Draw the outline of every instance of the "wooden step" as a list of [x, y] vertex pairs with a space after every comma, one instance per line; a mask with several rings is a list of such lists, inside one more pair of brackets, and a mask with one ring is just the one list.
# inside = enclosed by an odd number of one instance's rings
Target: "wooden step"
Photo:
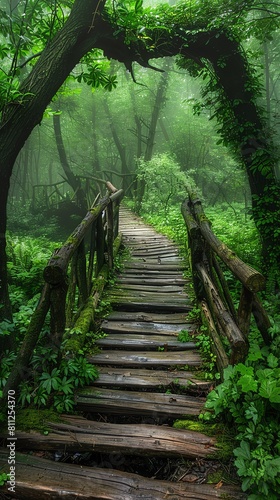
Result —
[[118, 321], [131, 321], [153, 323], [153, 322], [158, 323], [167, 324], [180, 324], [184, 322], [186, 318], [186, 314], [182, 313], [172, 313], [167, 314], [151, 313], [143, 311], [137, 312], [112, 311], [107, 317], [107, 320]]
[[124, 321], [114, 321], [104, 320], [101, 325], [101, 329], [106, 333], [120, 333], [124, 332], [135, 334], [157, 334], [173, 336], [177, 336], [182, 330], [186, 330], [191, 333], [195, 329], [196, 325], [193, 323], [167, 323], [136, 321], [122, 320]]
[[126, 425], [92, 421], [86, 419], [82, 417], [70, 416], [61, 416], [66, 423], [49, 423], [48, 426], [53, 430], [46, 435], [36, 432], [17, 432], [17, 450], [45, 450], [49, 451], [62, 450], [67, 453], [76, 451], [83, 452], [92, 451], [102, 453], [120, 453], [125, 455], [150, 456], [163, 456], [193, 458], [217, 457], [218, 450], [215, 438], [211, 438], [201, 433], [177, 429], [170, 427], [145, 424], [126, 424]]
[[182, 270], [182, 272], [185, 268], [185, 265], [180, 261], [176, 263], [174, 263], [166, 264], [168, 263], [156, 264], [157, 263], [149, 264], [142, 261], [127, 261], [125, 262], [124, 263], [124, 269], [127, 270], [133, 269], [142, 270], [149, 270], [153, 271], [157, 270], [162, 272], [167, 271], [175, 271]]
[[159, 292], [159, 293], [178, 294], [184, 293], [184, 289], [182, 286], [168, 285], [162, 283], [161, 286], [158, 286], [148, 285], [142, 281], [139, 280], [139, 284], [130, 284], [122, 283], [121, 287], [117, 282], [116, 285], [118, 285], [114, 287], [114, 290], [128, 291], [128, 290], [134, 292], [150, 292], [154, 293]]
[[118, 333], [114, 333], [114, 335], [110, 335], [99, 339], [94, 343], [99, 347], [103, 348], [122, 349], [133, 349], [137, 351], [145, 349], [154, 350], [158, 349], [162, 349], [165, 351], [180, 351], [188, 349], [195, 349], [197, 345], [193, 342], [187, 342], [183, 343], [178, 341], [174, 337], [166, 335], [152, 335], [130, 334], [130, 335]]
[[131, 311], [146, 311], [155, 312], [159, 311], [180, 312], [189, 312], [192, 308], [191, 304], [185, 304], [186, 300], [179, 301], [179, 299], [173, 302], [172, 301], [164, 300], [148, 300], [144, 298], [138, 298], [130, 299], [126, 297], [111, 297], [111, 304], [116, 310]]
[[116, 387], [128, 387], [137, 389], [141, 388], [152, 389], [166, 390], [171, 387], [176, 388], [187, 393], [200, 392], [208, 391], [212, 384], [212, 382], [201, 380], [196, 378], [195, 372], [180, 370], [165, 371], [163, 370], [153, 370], [129, 368], [121, 368], [117, 367], [113, 368], [100, 366], [98, 368], [99, 375], [98, 379], [93, 382], [92, 385], [97, 386], [102, 386], [111, 388]]
[[77, 389], [76, 404], [77, 410], [93, 413], [127, 415], [143, 415], [155, 418], [170, 418], [175, 419], [184, 416], [198, 416], [204, 406], [205, 398], [186, 395], [170, 394], [166, 394], [151, 392], [142, 392], [115, 390], [89, 386], [81, 389]]
[[140, 291], [138, 290], [129, 290], [116, 288], [108, 291], [107, 296], [119, 298], [117, 297], [124, 297], [128, 299], [142, 298], [149, 299], [153, 301], [164, 302], [182, 303], [183, 302], [190, 303], [190, 300], [186, 293], [181, 289], [180, 291], [175, 294], [168, 293], [168, 297], [165, 292], [146, 291], [145, 289]]
[[149, 275], [143, 279], [143, 275], [139, 276], [135, 275], [129, 275], [120, 275], [116, 281], [117, 284], [132, 284], [139, 285], [137, 284], [152, 286], [163, 286], [161, 285], [168, 286], [183, 286], [187, 284], [187, 281], [181, 277], [177, 278], [171, 277], [172, 278], [162, 277], [149, 277]]
[[148, 243], [142, 242], [142, 244], [134, 243], [136, 244], [131, 245], [130, 250], [131, 253], [134, 254], [139, 252], [148, 253], [155, 252], [158, 250], [164, 252], [176, 251], [179, 256], [179, 251], [177, 246], [170, 242], [163, 243], [165, 242], [161, 241], [158, 243]]
[[88, 356], [87, 358], [89, 362], [95, 365], [105, 365], [129, 367], [137, 367], [141, 366], [147, 368], [177, 366], [186, 367], [186, 366], [195, 368], [201, 366], [202, 362], [200, 355], [196, 350], [173, 351], [168, 352], [136, 351], [106, 350], [93, 356]]
[[175, 272], [168, 271], [164, 272], [163, 270], [153, 270], [143, 271], [136, 269], [128, 269], [123, 271], [120, 277], [122, 280], [122, 278], [126, 279], [131, 278], [146, 279], [150, 279], [173, 280], [183, 280], [185, 284], [185, 280], [186, 279], [182, 278], [182, 273], [178, 272], [179, 273]]
[[[215, 500], [228, 497], [232, 500], [245, 500], [246, 496], [236, 486], [214, 485], [164, 481], [148, 479], [139, 475], [120, 471], [113, 469], [82, 466], [62, 463], [17, 452], [16, 481], [15, 493], [11, 497], [16, 500], [60, 500], [63, 496], [63, 500], [71, 500], [75, 499], [84, 500], [179, 500], [187, 499], [200, 500]], [[0, 454], [0, 465], [3, 472], [10, 473], [7, 450], [3, 450]], [[3, 494], [9, 495], [9, 484], [0, 487]]]

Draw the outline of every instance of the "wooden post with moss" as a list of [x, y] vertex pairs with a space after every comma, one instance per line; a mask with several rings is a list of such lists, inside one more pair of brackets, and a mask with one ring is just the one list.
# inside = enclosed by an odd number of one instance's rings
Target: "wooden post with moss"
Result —
[[[208, 330], [215, 333], [215, 330], [227, 337], [231, 351], [230, 362], [233, 364], [244, 360], [248, 350], [247, 338], [250, 326], [251, 312], [253, 312], [258, 326], [266, 341], [268, 337], [269, 321], [255, 293], [264, 289], [265, 279], [263, 275], [245, 263], [214, 234], [211, 228], [211, 224], [204, 213], [201, 202], [196, 194], [188, 191], [189, 197], [182, 205], [182, 212], [187, 229], [194, 286], [197, 298], [200, 302], [206, 298], [209, 309], [209, 314], [203, 307], [204, 318], [208, 323]], [[236, 311], [224, 276], [218, 261], [218, 257], [242, 284], [242, 289], [238, 311]], [[223, 351], [218, 362], [221, 367], [226, 365]], [[210, 315], [216, 320], [214, 325]]]

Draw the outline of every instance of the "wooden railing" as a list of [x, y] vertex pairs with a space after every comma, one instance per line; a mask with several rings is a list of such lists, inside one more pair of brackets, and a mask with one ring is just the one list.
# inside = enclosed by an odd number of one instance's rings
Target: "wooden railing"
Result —
[[[96, 202], [62, 247], [55, 252], [44, 271], [44, 278], [46, 283], [50, 288], [51, 336], [55, 345], [59, 346], [66, 327], [70, 328], [75, 326], [79, 331], [79, 317], [90, 299], [88, 306], [88, 313], [94, 305], [94, 294], [100, 295], [100, 284], [98, 278], [113, 267], [114, 255], [114, 240], [118, 237], [119, 221], [119, 204], [123, 196], [123, 191], [114, 189], [111, 184], [107, 183], [111, 193]], [[70, 273], [67, 272], [71, 262], [71, 268]], [[84, 316], [80, 323], [85, 321]]]
[[32, 317], [26, 334], [17, 356], [16, 362], [5, 387], [5, 391], [15, 387], [30, 371], [28, 367], [30, 358], [37, 342], [48, 312], [50, 311], [50, 340], [53, 348], [59, 352], [62, 340], [67, 328], [73, 334], [69, 338], [69, 344], [66, 350], [78, 350], [82, 343], [83, 337], [90, 327], [94, 314], [94, 310], [105, 285], [108, 274], [113, 265], [114, 257], [120, 244], [119, 227], [119, 205], [123, 195], [123, 190], [117, 190], [108, 181], [107, 186], [109, 192], [103, 199], [97, 199], [82, 221], [72, 233], [63, 246], [55, 251], [44, 271], [45, 284], [38, 304]]
[[[189, 198], [182, 203], [182, 214], [184, 218], [188, 234], [188, 242], [195, 293], [201, 307], [202, 317], [206, 323], [213, 342], [213, 351], [216, 355], [217, 365], [221, 373], [228, 364], [234, 364], [244, 361], [248, 352], [248, 336], [251, 318], [251, 313], [255, 317], [256, 323], [265, 341], [269, 341], [268, 330], [270, 326], [269, 319], [257, 295], [265, 286], [265, 279], [263, 275], [239, 259], [237, 255], [215, 236], [211, 229], [211, 225], [203, 210], [201, 202], [194, 193], [189, 193]], [[232, 272], [235, 277], [242, 284], [239, 306], [235, 308], [223, 271], [224, 266]], [[230, 354], [226, 353], [222, 337], [226, 337], [229, 346]]]

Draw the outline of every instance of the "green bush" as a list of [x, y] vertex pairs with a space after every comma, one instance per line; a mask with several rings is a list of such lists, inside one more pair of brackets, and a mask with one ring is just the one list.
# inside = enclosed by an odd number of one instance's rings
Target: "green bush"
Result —
[[246, 362], [227, 367], [224, 372], [224, 382], [219, 385], [208, 395], [205, 407], [206, 411], [200, 417], [205, 420], [210, 420], [221, 416], [231, 427], [235, 425], [238, 444], [234, 451], [236, 469], [242, 481], [242, 490], [249, 492], [248, 500], [275, 500], [279, 499], [280, 477], [279, 473], [280, 467], [280, 340], [280, 325], [275, 324], [270, 331], [272, 340], [270, 346], [266, 346], [258, 334], [252, 332], [249, 352]]

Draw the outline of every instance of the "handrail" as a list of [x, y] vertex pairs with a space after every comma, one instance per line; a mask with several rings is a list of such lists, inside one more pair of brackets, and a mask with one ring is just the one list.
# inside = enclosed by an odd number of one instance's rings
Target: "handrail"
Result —
[[16, 388], [18, 384], [30, 372], [28, 367], [31, 354], [35, 348], [47, 314], [50, 310], [50, 338], [53, 347], [58, 353], [67, 327], [78, 334], [71, 337], [67, 351], [71, 349], [71, 340], [73, 351], [79, 349], [83, 338], [93, 319], [94, 311], [106, 282], [108, 274], [113, 265], [115, 253], [121, 242], [119, 234], [119, 204], [124, 194], [123, 190], [117, 190], [108, 181], [107, 186], [109, 191], [108, 195], [100, 200], [97, 198], [94, 205], [88, 212], [82, 221], [75, 229], [62, 247], [55, 251], [44, 271], [45, 284], [43, 288], [39, 302], [33, 314], [24, 339], [18, 353], [16, 361], [6, 384], [4, 392]]
[[[188, 234], [188, 243], [190, 254], [194, 288], [197, 298], [200, 303], [202, 315], [213, 341], [213, 350], [216, 355], [218, 367], [221, 373], [228, 364], [233, 364], [244, 361], [248, 352], [248, 335], [250, 326], [251, 312], [255, 316], [256, 323], [266, 342], [268, 342], [268, 329], [270, 325], [269, 319], [256, 293], [264, 289], [265, 285], [265, 279], [263, 275], [245, 263], [216, 236], [211, 229], [211, 224], [204, 213], [201, 202], [195, 193], [188, 191], [189, 197], [182, 204], [181, 209]], [[242, 288], [239, 306], [235, 309], [222, 269], [219, 263], [219, 258], [242, 284]], [[221, 337], [227, 337], [231, 352], [229, 356], [227, 355]]]
[[[83, 220], [75, 229], [62, 247], [55, 251], [43, 273], [45, 281], [51, 287], [50, 298], [51, 324], [51, 334], [53, 341], [56, 346], [60, 345], [66, 327], [72, 328], [75, 323], [75, 309], [82, 310], [93, 291], [92, 287], [93, 281], [97, 279], [105, 263], [108, 270], [113, 269], [114, 253], [113, 245], [118, 233], [119, 204], [123, 196], [123, 190], [117, 190], [108, 182], [107, 187], [112, 192], [100, 200], [87, 213]], [[71, 261], [71, 271], [69, 277], [66, 275]], [[86, 242], [86, 236], [90, 233], [90, 242]], [[88, 254], [88, 263], [85, 255]]]

